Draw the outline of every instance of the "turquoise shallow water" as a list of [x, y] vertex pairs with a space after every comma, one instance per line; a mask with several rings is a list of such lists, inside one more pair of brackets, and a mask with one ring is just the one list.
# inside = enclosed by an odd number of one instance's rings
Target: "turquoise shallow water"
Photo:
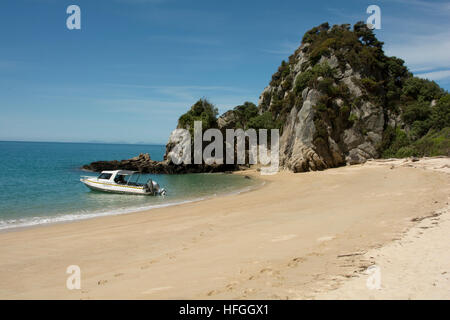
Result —
[[166, 147], [159, 145], [95, 144], [79, 143], [10, 142], [0, 142], [0, 229], [3, 229], [47, 223], [68, 221], [98, 216], [131, 212], [205, 198], [218, 194], [237, 192], [254, 186], [257, 182], [236, 175], [222, 174], [151, 175], [147, 175], [169, 191], [165, 197], [112, 194], [91, 191], [79, 181], [81, 175], [98, 175], [94, 173], [85, 172], [79, 169], [84, 164], [100, 160], [128, 159], [142, 153], [149, 153], [154, 160], [161, 160]]

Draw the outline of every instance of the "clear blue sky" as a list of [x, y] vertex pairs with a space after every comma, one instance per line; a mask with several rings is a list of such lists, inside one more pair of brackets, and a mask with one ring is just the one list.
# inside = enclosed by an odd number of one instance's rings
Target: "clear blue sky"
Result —
[[[402, 57], [413, 72], [435, 80], [446, 89], [450, 89], [450, 1], [400, 0], [292, 1], [178, 0], [1, 0], [0, 5], [0, 140], [63, 141], [94, 141], [140, 143], [165, 143], [178, 118], [199, 98], [206, 97], [219, 107], [220, 113], [245, 101], [255, 102], [282, 60], [287, 58], [300, 43], [302, 35], [312, 27], [327, 21], [331, 24], [352, 23], [367, 19], [366, 8], [371, 4], [378, 4], [382, 11], [382, 29], [376, 32], [385, 43], [386, 53]], [[72, 3], [81, 7], [82, 30], [71, 30], [66, 29], [66, 9]]]

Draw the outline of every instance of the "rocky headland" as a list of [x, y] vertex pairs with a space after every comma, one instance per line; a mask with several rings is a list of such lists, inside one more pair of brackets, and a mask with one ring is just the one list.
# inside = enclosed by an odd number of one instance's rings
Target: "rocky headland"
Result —
[[[217, 128], [223, 131], [230, 128], [255, 129], [280, 129], [280, 166], [294, 172], [318, 170], [350, 164], [363, 163], [369, 159], [394, 157], [429, 156], [443, 155], [450, 156], [450, 94], [431, 81], [414, 77], [399, 58], [385, 56], [382, 44], [364, 23], [360, 22], [352, 27], [348, 24], [331, 26], [325, 23], [306, 32], [298, 49], [280, 66], [267, 87], [263, 90], [257, 105], [247, 102], [219, 116], [217, 110], [208, 100], [200, 99], [179, 119], [177, 127], [192, 130], [194, 121], [202, 121], [203, 129]], [[83, 166], [87, 170], [98, 171], [116, 169], [127, 169], [151, 173], [219, 172], [239, 169], [239, 165], [175, 165], [171, 160], [171, 152], [177, 141], [171, 136], [167, 144], [164, 161], [153, 161], [147, 153], [131, 159], [119, 161], [99, 161]]]

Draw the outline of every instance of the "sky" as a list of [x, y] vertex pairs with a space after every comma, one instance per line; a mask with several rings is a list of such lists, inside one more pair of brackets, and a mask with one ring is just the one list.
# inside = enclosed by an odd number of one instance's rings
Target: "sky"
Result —
[[[400, 0], [316, 0], [312, 1], [214, 0], [1, 0], [0, 8], [0, 140], [80, 142], [137, 143], [165, 144], [180, 115], [187, 111], [199, 98], [205, 97], [218, 107], [220, 113], [248, 101], [257, 103], [260, 94], [283, 59], [287, 59], [300, 44], [303, 33], [327, 20], [331, 25], [368, 20], [367, 6], [374, 4], [381, 8], [381, 29], [375, 31], [380, 40], [385, 42], [385, 53], [402, 58], [415, 75], [434, 80], [446, 90], [450, 90], [450, 1]], [[66, 25], [67, 7], [74, 4], [81, 8], [81, 30], [69, 30]]]

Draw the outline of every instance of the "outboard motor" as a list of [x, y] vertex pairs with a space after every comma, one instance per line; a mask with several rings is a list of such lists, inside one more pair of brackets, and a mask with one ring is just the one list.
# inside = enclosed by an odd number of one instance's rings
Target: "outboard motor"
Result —
[[156, 195], [164, 195], [166, 194], [166, 190], [164, 188], [160, 188], [159, 184], [151, 179], [147, 182], [146, 186], [146, 190], [150, 192], [151, 194]]
[[152, 181], [153, 185], [153, 189], [155, 194], [162, 195], [164, 196], [166, 194], [166, 190], [163, 188], [161, 188], [159, 184], [154, 181]]

